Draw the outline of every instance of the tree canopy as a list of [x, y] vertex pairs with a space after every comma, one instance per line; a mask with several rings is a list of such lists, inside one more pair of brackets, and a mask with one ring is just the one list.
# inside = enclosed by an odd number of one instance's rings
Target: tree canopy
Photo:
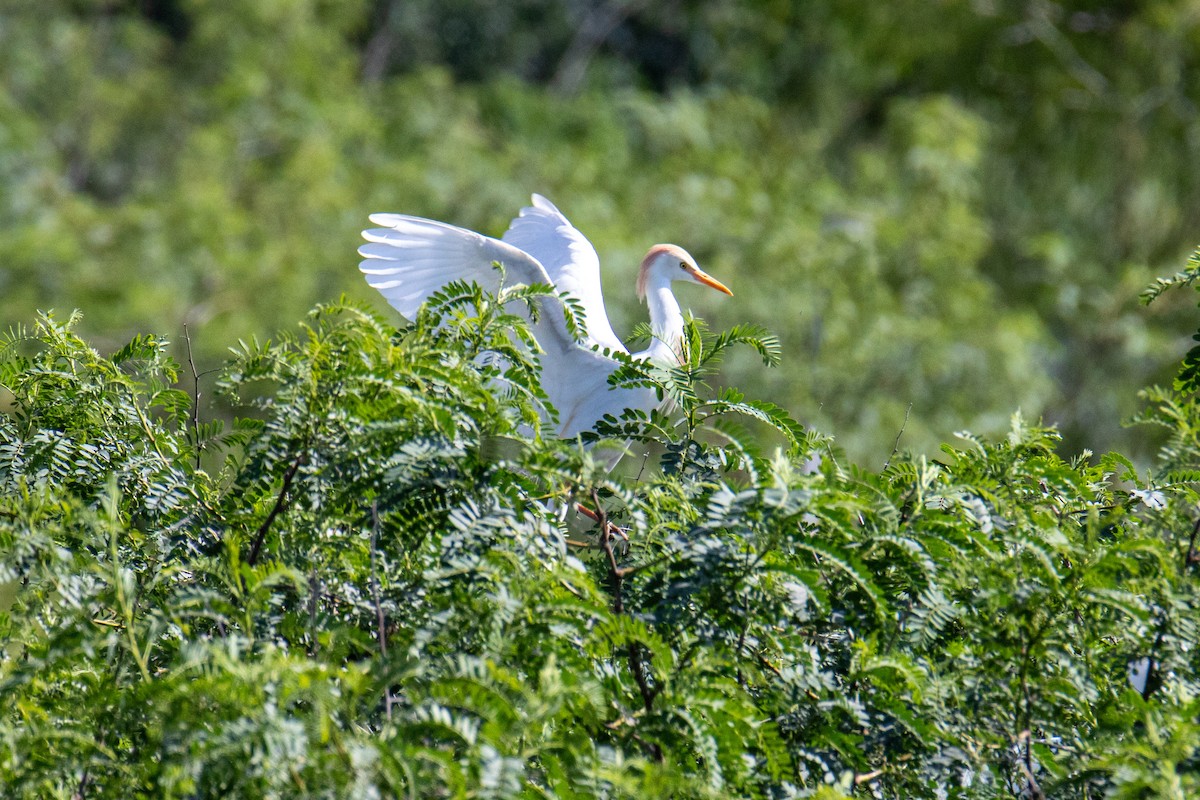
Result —
[[[599, 248], [619, 333], [639, 318], [628, 277], [649, 243], [676, 240], [736, 291], [733, 303], [684, 298], [718, 328], [749, 321], [777, 331], [787, 357], [763, 393], [802, 419], [834, 433], [850, 453], [881, 463], [902, 426], [906, 444], [929, 453], [954, 429], [1002, 432], [1011, 409], [1057, 424], [1072, 448], [1154, 451], [1120, 428], [1139, 386], [1164, 379], [1184, 309], [1170, 300], [1148, 314], [1131, 299], [1155, 275], [1173, 272], [1192, 249], [1200, 216], [1197, 15], [1189, 3], [906, 2], [870, 4], [682, 0], [665, 4], [474, 0], [359, 3], [19, 0], [0, 10], [0, 265], [0, 317], [27, 320], [35, 308], [86, 309], [82, 331], [113, 348], [136, 333], [153, 330], [178, 342], [186, 321], [203, 369], [216, 367], [231, 339], [265, 336], [342, 291], [367, 299], [352, 266], [358, 230], [373, 210], [416, 213], [497, 234], [533, 190], [553, 198]], [[724, 381], [742, 385], [756, 367], [749, 357], [729, 360]]]
[[[612, 421], [599, 435], [634, 436], [633, 455], [652, 445], [636, 474], [610, 475], [577, 443], [520, 433], [536, 412], [537, 364], [513, 347], [500, 394], [496, 362], [477, 358], [524, 324], [475, 287], [448, 290], [401, 330], [353, 303], [318, 307], [298, 330], [270, 342], [244, 342], [218, 379], [222, 393], [248, 414], [230, 431], [193, 405], [199, 377], [170, 359], [164, 339], [142, 335], [104, 357], [52, 316], [0, 344], [0, 383], [12, 390], [0, 422], [0, 778], [9, 797], [778, 797], [995, 798], [1192, 797], [1200, 787], [1196, 755], [1198, 500], [1200, 421], [1194, 353], [1172, 387], [1147, 391], [1143, 419], [1170, 434], [1154, 471], [1142, 473], [1121, 454], [1063, 459], [1059, 434], [1015, 415], [1004, 438], [962, 434], [935, 459], [895, 451], [881, 472], [854, 466], [825, 437], [801, 429], [778, 407], [703, 385], [727, 350], [745, 343], [771, 356], [772, 344], [745, 330], [715, 335], [691, 323], [688, 361], [677, 371], [626, 376], [655, 382], [679, 404], [678, 425], [657, 416]], [[762, 452], [732, 424], [736, 417], [759, 419], [775, 431], [779, 446]], [[581, 500], [597, 512], [597, 524], [563, 513]], [[1194, 281], [1200, 265], [1161, 286]]]
[[[1200, 350], [1181, 337], [1198, 323], [1186, 289], [1199, 278], [1198, 10], [1193, 2], [890, 2], [358, 0], [12, 0], [0, 15], [0, 577], [0, 782], [6, 797], [956, 798], [1189, 798], [1200, 794], [1197, 572], [1200, 567]], [[533, 190], [549, 195], [598, 246], [617, 330], [639, 335], [630, 271], [650, 242], [676, 240], [737, 293], [726, 303], [688, 295], [687, 359], [675, 370], [629, 364], [615, 379], [657, 387], [677, 410], [610, 418], [581, 440], [559, 441], [537, 425], [544, 398], [534, 355], [512, 344], [526, 324], [476, 285], [452, 284], [404, 323], [360, 282], [353, 253], [368, 212], [410, 212], [497, 234]], [[612, 473], [596, 448], [629, 448]]]

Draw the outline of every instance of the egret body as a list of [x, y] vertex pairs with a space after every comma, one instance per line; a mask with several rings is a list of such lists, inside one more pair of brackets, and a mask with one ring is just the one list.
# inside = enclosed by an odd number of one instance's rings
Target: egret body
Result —
[[[501, 263], [507, 281], [529, 285], [545, 284], [574, 300], [584, 333], [578, 340], [569, 329], [563, 300], [557, 296], [540, 297], [541, 313], [529, 325], [543, 352], [539, 355], [543, 390], [558, 413], [557, 434], [568, 438], [590, 429], [606, 415], [618, 416], [626, 409], [649, 411], [660, 403], [653, 389], [642, 387], [610, 387], [607, 379], [621, 364], [603, 351], [628, 352], [609, 324], [602, 293], [598, 257], [592, 245], [551, 202], [535, 193], [530, 207], [523, 208], [500, 240], [438, 221], [398, 214], [372, 214], [369, 219], [378, 227], [362, 231], [367, 243], [358, 250], [364, 259], [359, 266], [367, 279], [405, 318], [414, 318], [420, 305], [446, 284], [457, 280], [473, 282], [494, 293], [500, 289], [500, 275], [492, 264]], [[676, 281], [702, 284], [731, 295], [724, 285], [704, 272], [684, 249], [670, 243], [653, 245], [642, 260], [636, 284], [637, 294], [648, 306], [653, 337], [648, 349], [632, 355], [666, 367], [680, 364], [684, 325], [683, 315], [670, 287]]]

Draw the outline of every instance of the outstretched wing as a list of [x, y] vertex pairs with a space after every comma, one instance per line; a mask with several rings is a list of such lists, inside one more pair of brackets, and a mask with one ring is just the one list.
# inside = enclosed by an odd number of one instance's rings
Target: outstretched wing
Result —
[[[381, 292], [387, 301], [408, 319], [414, 318], [420, 305], [449, 282], [458, 280], [476, 283], [492, 293], [500, 289], [500, 275], [492, 264], [500, 262], [508, 279], [514, 283], [554, 285], [544, 266], [531, 254], [507, 242], [441, 222], [406, 215], [374, 214], [369, 219], [380, 227], [362, 231], [367, 243], [358, 249], [364, 259], [359, 265], [369, 284]], [[543, 351], [539, 356], [544, 391], [559, 414], [558, 435], [570, 437], [589, 428], [606, 413], [619, 414], [625, 407], [646, 408], [645, 390], [623, 389], [612, 390], [607, 383], [608, 376], [619, 366], [615, 361], [574, 338], [567, 326], [564, 302], [556, 296], [539, 297], [542, 312], [529, 325]]]
[[522, 209], [502, 238], [506, 242], [533, 256], [545, 269], [557, 291], [570, 295], [581, 307], [587, 343], [626, 353], [624, 345], [613, 331], [607, 316], [602, 293], [598, 256], [593, 246], [550, 201], [536, 193], [532, 197], [533, 205]]
[[474, 282], [494, 294], [500, 290], [500, 276], [492, 264], [501, 262], [514, 283], [554, 285], [545, 270], [534, 258], [514, 247], [474, 232], [444, 223], [412, 216], [393, 214], [374, 214], [369, 217], [372, 223], [385, 227], [366, 229], [362, 234], [368, 243], [360, 247], [358, 252], [365, 259], [359, 264], [370, 285], [380, 291], [392, 306], [408, 319], [414, 319], [420, 306], [436, 292], [452, 281]]

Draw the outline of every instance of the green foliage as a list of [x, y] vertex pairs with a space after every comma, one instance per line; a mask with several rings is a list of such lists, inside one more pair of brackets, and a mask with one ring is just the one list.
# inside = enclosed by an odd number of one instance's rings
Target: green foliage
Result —
[[1200, 251], [1196, 251], [1189, 257], [1186, 269], [1175, 274], [1168, 278], [1157, 278], [1150, 286], [1143, 290], [1140, 296], [1143, 303], [1148, 305], [1166, 291], [1174, 288], [1191, 285], [1200, 275]]
[[[27, 320], [35, 307], [88, 308], [87, 319], [45, 317], [0, 339], [0, 782], [6, 797], [1190, 797], [1199, 795], [1196, 569], [1200, 568], [1200, 353], [1188, 353], [1172, 382], [1159, 361], [1191, 309], [1163, 292], [1196, 282], [1198, 262], [1145, 290], [1150, 315], [1126, 301], [1193, 247], [1200, 202], [1196, 17], [1167, 4], [690, 1], [676, 4], [378, 0], [355, 2], [15, 0], [0, 12], [0, 317]], [[527, 286], [493, 297], [453, 284], [401, 330], [351, 301], [318, 307], [298, 330], [264, 341], [322, 297], [368, 291], [348, 264], [367, 212], [415, 212], [497, 234], [531, 190], [551, 194], [599, 247], [616, 327], [633, 328], [628, 271], [651, 241], [678, 240], [738, 295], [684, 297], [726, 334], [690, 321], [685, 364], [668, 372], [630, 361], [613, 380], [657, 387], [675, 411], [605, 420], [588, 447], [540, 435], [541, 393], [524, 323], [503, 309], [545, 290]], [[609, 475], [602, 446], [648, 453]], [[1151, 426], [1119, 431], [1136, 388], [1153, 381], [1134, 420]], [[1061, 456], [1113, 441], [1130, 454]], [[979, 430], [938, 451], [944, 430]]]
[[722, 385], [749, 386], [817, 428], [836, 431], [851, 456], [881, 465], [902, 427], [906, 446], [932, 455], [947, 431], [965, 427], [999, 436], [1013, 407], [1058, 421], [1071, 449], [1118, 447], [1146, 460], [1157, 446], [1120, 428], [1142, 385], [1166, 380], [1164, 357], [1187, 310], [1164, 302], [1148, 317], [1129, 298], [1154, 275], [1171, 271], [1194, 246], [1200, 207], [1200, 85], [1196, 17], [1167, 3], [926, 2], [848, 3], [831, 0], [690, 0], [673, 4], [466, 0], [271, 1], [8, 0], [0, 11], [0, 320], [29, 319], [36, 308], [87, 308], [82, 333], [108, 350], [142, 331], [170, 332], [183, 362], [182, 326], [189, 324], [200, 372], [218, 366], [228, 342], [270, 335], [325, 297], [369, 295], [351, 263], [368, 212], [403, 210], [498, 234], [532, 190], [549, 194], [598, 245], [617, 331], [643, 319], [629, 289], [633, 269], [650, 242], [676, 240], [737, 292], [730, 300], [690, 290], [683, 301], [721, 329], [746, 320], [778, 331], [786, 368], [762, 378], [753, 352], [736, 353], [723, 367]]
[[[1160, 278], [1142, 293], [1143, 302], [1148, 304], [1168, 289], [1191, 285], [1200, 274], [1200, 250], [1190, 257], [1187, 270], [1179, 273], [1167, 279]], [[1188, 351], [1173, 383], [1174, 391], [1193, 396], [1200, 388], [1200, 345]], [[1200, 341], [1200, 333], [1193, 335], [1194, 340]]]
[[[1058, 433], [1014, 415], [1006, 438], [963, 435], [936, 458], [894, 453], [883, 472], [859, 469], [776, 407], [704, 385], [730, 348], [744, 345], [771, 362], [778, 346], [754, 327], [714, 334], [690, 320], [685, 364], [665, 374], [630, 362], [616, 379], [656, 384], [676, 411], [615, 421], [605, 435], [637, 438], [662, 455], [634, 476], [608, 475], [579, 443], [526, 434], [542, 399], [523, 321], [474, 286], [451, 286], [401, 330], [351, 302], [317, 307], [297, 332], [237, 346], [218, 381], [227, 401], [250, 415], [226, 435], [199, 418], [161, 339], [141, 336], [105, 358], [50, 315], [0, 343], [0, 381], [13, 395], [0, 417], [0, 775], [8, 797], [361, 797], [1188, 797], [1200, 790], [1197, 723], [1196, 475], [1200, 474], [1200, 417], [1190, 396], [1161, 390], [1146, 417], [1179, 429], [1159, 471], [1143, 477], [1123, 455], [1063, 460]], [[763, 453], [731, 419], [755, 420], [780, 446]], [[596, 523], [573, 511], [578, 501], [595, 509]]]

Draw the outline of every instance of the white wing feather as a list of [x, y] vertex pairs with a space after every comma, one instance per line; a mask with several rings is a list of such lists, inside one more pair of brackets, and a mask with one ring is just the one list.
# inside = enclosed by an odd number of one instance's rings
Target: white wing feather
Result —
[[[493, 263], [502, 263], [508, 280], [513, 283], [554, 285], [544, 266], [531, 254], [509, 243], [441, 222], [399, 214], [373, 214], [369, 220], [382, 227], [362, 231], [368, 243], [360, 247], [360, 267], [370, 285], [378, 290], [405, 318], [414, 318], [421, 304], [450, 281], [475, 282], [492, 293], [500, 289], [500, 276]], [[617, 415], [625, 408], [649, 410], [659, 404], [654, 391], [642, 388], [612, 389], [607, 381], [619, 363], [574, 338], [567, 326], [564, 305], [558, 297], [543, 297], [537, 322], [531, 322], [531, 329], [541, 348], [542, 385], [552, 406], [558, 411], [558, 434], [567, 438], [590, 429], [605, 413]]]
[[366, 275], [368, 284], [380, 291], [391, 305], [411, 320], [423, 302], [450, 282], [458, 280], [477, 283], [489, 291], [496, 292], [500, 287], [500, 276], [493, 266], [494, 261], [503, 263], [514, 283], [542, 283], [552, 285], [549, 277], [539, 263], [518, 249], [468, 230], [432, 220], [396, 214], [374, 214], [369, 217], [372, 223], [386, 227], [364, 230], [362, 236], [369, 242], [358, 249], [365, 260], [360, 263], [360, 270]]
[[620, 352], [626, 352], [624, 345], [612, 330], [606, 311], [603, 298], [598, 255], [589, 241], [549, 200], [535, 193], [532, 197], [533, 206], [522, 208], [501, 239], [532, 255], [545, 269], [557, 291], [571, 296], [580, 306], [586, 335], [585, 342]]

